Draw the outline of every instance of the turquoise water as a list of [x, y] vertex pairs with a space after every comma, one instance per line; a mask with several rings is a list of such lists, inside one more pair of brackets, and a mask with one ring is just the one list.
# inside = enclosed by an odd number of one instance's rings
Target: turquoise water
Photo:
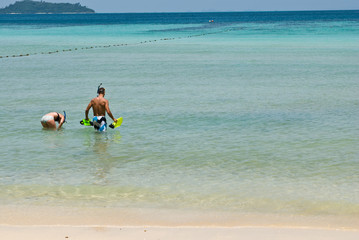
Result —
[[[241, 213], [272, 213], [359, 216], [359, 97], [359, 16], [355, 19], [295, 21], [286, 19], [274, 21], [239, 21], [222, 24], [187, 22], [142, 22], [138, 23], [84, 24], [0, 24], [0, 81], [3, 93], [0, 98], [0, 200], [1, 204], [78, 205], [101, 207], [132, 207], [229, 211]], [[122, 116], [124, 120], [122, 127], [101, 134], [95, 133], [93, 129], [79, 125], [89, 100], [95, 97], [98, 83], [103, 83], [111, 109], [116, 118]], [[42, 129], [40, 119], [46, 112], [67, 110], [68, 120], [61, 131], [47, 131]]]

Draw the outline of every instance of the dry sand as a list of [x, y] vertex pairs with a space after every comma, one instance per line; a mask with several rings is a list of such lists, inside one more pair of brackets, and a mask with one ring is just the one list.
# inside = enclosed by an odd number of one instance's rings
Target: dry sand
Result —
[[7, 240], [89, 240], [111, 240], [120, 239], [129, 240], [136, 239], [156, 240], [160, 239], [177, 240], [182, 239], [186, 240], [239, 239], [248, 240], [257, 239], [294, 240], [300, 239], [307, 240], [359, 240], [359, 221], [358, 217], [348, 218], [339, 218], [335, 216], [297, 216], [238, 214], [218, 212], [205, 213], [198, 211], [188, 211], [149, 209], [92, 208], [84, 207], [55, 207], [33, 206], [0, 206], [0, 240]]
[[93, 226], [4, 226], [0, 226], [0, 235], [2, 240], [88, 240], [113, 240], [117, 239], [132, 240], [144, 239], [149, 240], [167, 239], [170, 240], [189, 240], [193, 239], [200, 240], [210, 240], [214, 239], [223, 240], [241, 239], [246, 240], [300, 240], [359, 240], [359, 231], [341, 230], [319, 229], [293, 228], [257, 227], [232, 227], [228, 228], [220, 227], [127, 227]]

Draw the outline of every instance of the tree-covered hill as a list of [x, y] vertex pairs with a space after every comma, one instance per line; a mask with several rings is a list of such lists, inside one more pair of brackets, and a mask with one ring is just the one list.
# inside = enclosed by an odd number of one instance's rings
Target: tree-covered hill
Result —
[[4, 8], [0, 9], [0, 14], [27, 14], [46, 13], [50, 14], [50, 13], [54, 14], [59, 13], [95, 13], [95, 11], [86, 7], [87, 6], [81, 6], [80, 3], [73, 4], [67, 3], [52, 3], [41, 1], [23, 0], [25, 1], [18, 1]]

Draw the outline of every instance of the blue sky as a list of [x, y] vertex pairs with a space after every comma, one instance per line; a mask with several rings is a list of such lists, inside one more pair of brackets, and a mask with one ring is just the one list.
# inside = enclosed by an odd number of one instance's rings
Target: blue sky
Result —
[[[359, 9], [359, 0], [125, 0], [48, 0], [44, 0], [48, 2], [61, 3], [67, 2], [72, 3], [79, 3], [93, 9], [97, 12], [101, 13], [102, 12], [192, 12], [215, 11], [276, 11], [299, 10], [342, 10]], [[17, 0], [0, 0], [0, 9], [15, 2]]]

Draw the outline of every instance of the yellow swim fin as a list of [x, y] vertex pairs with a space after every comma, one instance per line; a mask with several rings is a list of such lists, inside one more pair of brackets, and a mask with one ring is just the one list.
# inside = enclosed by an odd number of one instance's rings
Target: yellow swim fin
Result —
[[121, 126], [122, 122], [123, 122], [123, 118], [121, 117], [119, 118], [118, 118], [116, 123], [114, 122], [108, 126], [111, 128], [116, 128], [120, 126]]

